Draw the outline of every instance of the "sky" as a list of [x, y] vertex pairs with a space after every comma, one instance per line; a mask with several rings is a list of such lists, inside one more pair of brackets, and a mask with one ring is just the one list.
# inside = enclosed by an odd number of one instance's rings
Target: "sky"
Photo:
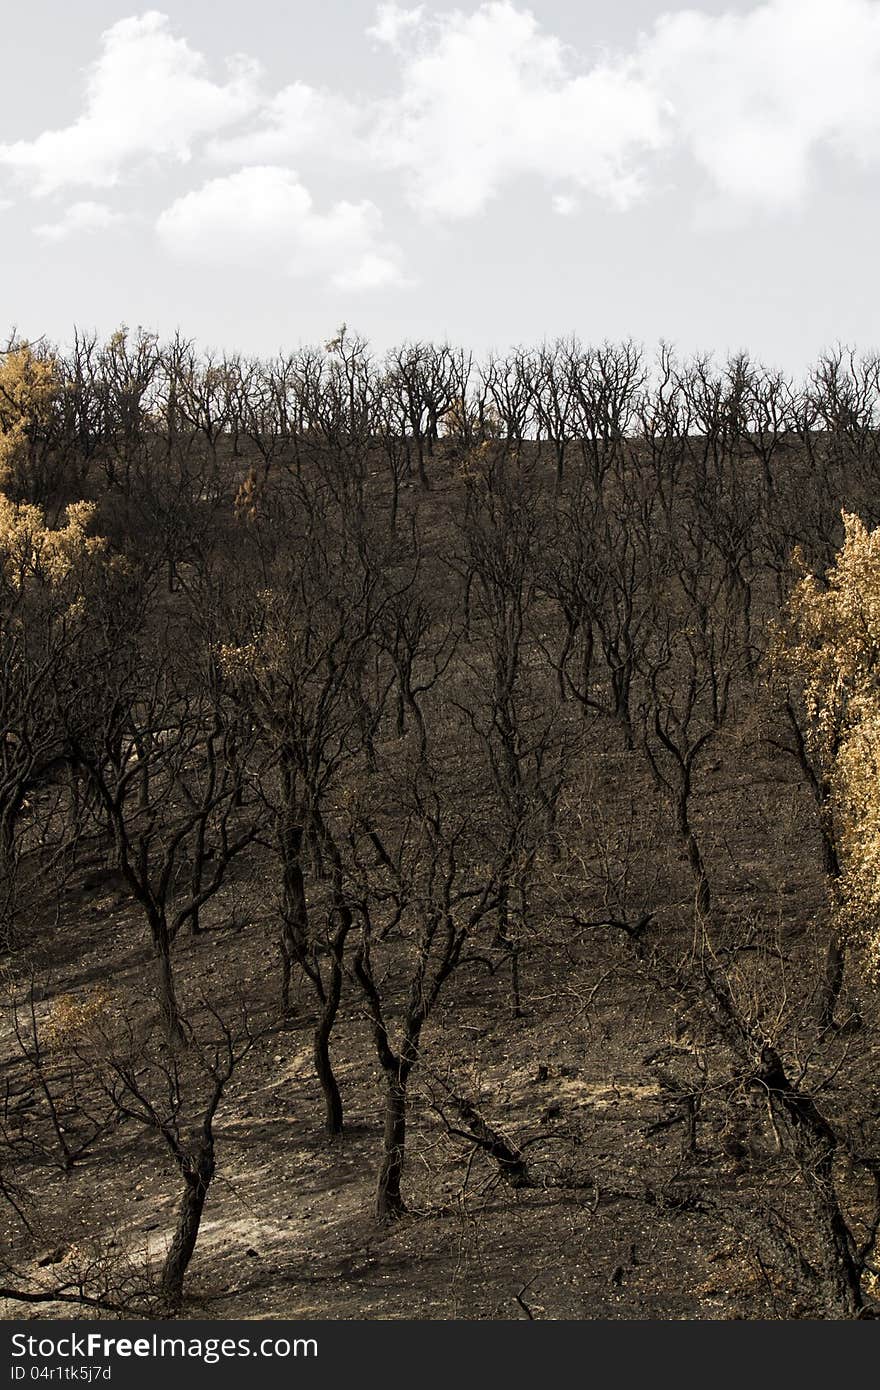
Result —
[[683, 351], [749, 352], [769, 365], [797, 373], [834, 342], [880, 350], [880, 0], [705, 0], [688, 8], [646, 0], [469, 0], [402, 5], [362, 0], [167, 0], [154, 10], [115, 0], [30, 0], [4, 15], [0, 96], [0, 248], [6, 272], [0, 332], [69, 343], [74, 327], [106, 334], [122, 324], [190, 337], [206, 348], [266, 354], [328, 339], [343, 321], [382, 350], [404, 341], [449, 341], [485, 354], [574, 334], [586, 342], [632, 338], [652, 350], [663, 340]]

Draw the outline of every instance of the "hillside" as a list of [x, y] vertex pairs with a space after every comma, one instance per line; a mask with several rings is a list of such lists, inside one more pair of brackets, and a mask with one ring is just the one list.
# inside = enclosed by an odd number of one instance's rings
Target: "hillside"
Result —
[[0, 360], [0, 921], [4, 994], [0, 1039], [0, 1292], [4, 1315], [338, 1318], [872, 1318], [878, 1309], [878, 1053], [875, 754], [880, 443], [876, 360], [828, 356], [805, 384], [786, 382], [745, 360], [646, 363], [631, 344], [592, 349], [569, 343], [480, 368], [449, 348], [410, 347], [380, 362], [351, 338], [271, 363], [203, 361], [188, 345], [120, 334], [81, 360], [19, 343]]

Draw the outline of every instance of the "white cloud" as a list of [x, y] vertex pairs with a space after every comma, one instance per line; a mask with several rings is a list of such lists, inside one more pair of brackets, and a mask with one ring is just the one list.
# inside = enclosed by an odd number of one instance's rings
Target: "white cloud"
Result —
[[552, 200], [552, 205], [554, 212], [561, 216], [571, 216], [579, 210], [580, 205], [577, 199], [567, 194], [556, 194]]
[[166, 250], [177, 258], [197, 265], [249, 269], [270, 265], [293, 277], [320, 276], [345, 289], [371, 289], [404, 282], [399, 266], [399, 252], [383, 240], [381, 215], [373, 203], [338, 201], [325, 212], [316, 211], [311, 195], [291, 170], [275, 166], [253, 166], [208, 182], [177, 200], [161, 214], [157, 224], [159, 238]]
[[0, 145], [0, 164], [41, 195], [72, 185], [112, 187], [133, 164], [165, 160], [185, 162], [191, 157], [195, 140], [234, 124], [253, 110], [258, 102], [258, 69], [252, 61], [240, 56], [227, 61], [227, 81], [217, 84], [206, 75], [206, 60], [182, 38], [173, 37], [168, 16], [152, 10], [139, 17], [121, 20], [103, 34], [101, 55], [88, 72], [83, 113], [69, 127], [45, 131], [33, 140]]
[[880, 141], [880, 4], [872, 0], [769, 0], [745, 13], [710, 16], [693, 9], [663, 16], [640, 44], [635, 64], [645, 83], [672, 103], [671, 124], [677, 144], [690, 153], [722, 197], [770, 207], [793, 204], [808, 190], [815, 157], [824, 149], [865, 161], [876, 159]]
[[413, 284], [413, 280], [403, 274], [399, 262], [394, 255], [384, 255], [369, 251], [352, 261], [351, 265], [343, 267], [331, 275], [331, 282], [338, 288], [355, 291], [369, 291], [388, 286], [407, 287]]
[[793, 204], [808, 190], [817, 156], [823, 151], [869, 164], [880, 152], [880, 2], [867, 0], [766, 0], [743, 13], [711, 15], [692, 8], [662, 15], [628, 52], [587, 64], [511, 0], [490, 0], [467, 13], [457, 10], [434, 13], [383, 5], [369, 34], [389, 46], [399, 62], [399, 90], [382, 104], [373, 130], [372, 151], [377, 165], [402, 172], [410, 201], [425, 214], [452, 218], [477, 214], [507, 185], [535, 176], [550, 185], [556, 212], [568, 213], [578, 192], [596, 195], [624, 208], [658, 180], [668, 154], [684, 155], [695, 163], [714, 192], [731, 205], [772, 208]]
[[[72, 188], [107, 189], [168, 164], [205, 158], [240, 171], [197, 188], [163, 213], [159, 229], [169, 245], [211, 239], [196, 228], [214, 203], [221, 220], [220, 248], [267, 241], [282, 255], [279, 228], [285, 215], [289, 265], [308, 262], [362, 287], [399, 279], [399, 255], [383, 244], [380, 216], [373, 203], [338, 201], [321, 214], [289, 166], [308, 170], [319, 157], [322, 179], [394, 174], [412, 206], [425, 216], [449, 219], [476, 216], [508, 188], [543, 186], [556, 214], [571, 217], [594, 196], [622, 209], [691, 165], [703, 179], [706, 208], [748, 216], [752, 210], [795, 206], [810, 189], [822, 157], [875, 166], [880, 148], [880, 0], [764, 0], [745, 11], [715, 15], [693, 9], [665, 13], [625, 52], [592, 59], [576, 54], [515, 0], [485, 0], [464, 10], [380, 4], [366, 35], [385, 49], [396, 74], [382, 99], [359, 98], [294, 79], [267, 99], [257, 63], [241, 55], [228, 61], [226, 75], [211, 75], [206, 61], [158, 10], [122, 20], [102, 34], [99, 56], [87, 73], [82, 113], [68, 126], [0, 146], [0, 168], [37, 195]], [[99, 226], [99, 204], [82, 202], [38, 228], [40, 237], [57, 240]], [[221, 209], [233, 204], [245, 230], [240, 235]], [[330, 253], [322, 258], [312, 234], [329, 237]], [[345, 247], [345, 270], [333, 257]]]
[[207, 143], [206, 152], [214, 161], [238, 164], [274, 163], [299, 158], [305, 151], [318, 150], [336, 160], [353, 156], [357, 149], [357, 128], [363, 117], [363, 112], [343, 95], [314, 88], [298, 80], [279, 91], [259, 112], [261, 124], [253, 130], [215, 138]]
[[393, 3], [384, 3], [377, 7], [375, 23], [367, 29], [367, 35], [380, 43], [396, 48], [407, 33], [419, 26], [423, 15], [423, 7], [406, 8]]
[[480, 211], [505, 184], [532, 175], [566, 190], [581, 189], [625, 206], [642, 191], [639, 157], [663, 144], [663, 99], [623, 63], [600, 63], [580, 71], [559, 39], [542, 31], [534, 15], [505, 0], [492, 0], [468, 14], [455, 10], [428, 19], [411, 11], [405, 24], [398, 12], [371, 31], [397, 46], [401, 61], [400, 92], [383, 104], [372, 139], [373, 154], [379, 164], [403, 171], [412, 203], [424, 213], [463, 218]]
[[126, 217], [105, 204], [91, 201], [80, 201], [69, 206], [60, 219], [52, 223], [43, 223], [34, 228], [35, 235], [44, 241], [60, 242], [80, 233], [87, 233], [104, 230], [125, 221]]

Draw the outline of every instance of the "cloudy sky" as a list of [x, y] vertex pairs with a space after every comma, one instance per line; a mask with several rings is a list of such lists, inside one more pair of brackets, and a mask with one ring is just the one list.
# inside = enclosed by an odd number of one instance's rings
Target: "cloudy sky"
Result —
[[834, 341], [880, 348], [878, 265], [880, 194], [880, 0], [707, 0], [688, 8], [646, 0], [502, 0], [379, 4], [366, 0], [165, 0], [159, 9], [137, 9], [122, 0], [30, 0], [5, 14], [0, 95], [0, 246], [3, 252], [5, 329], [67, 342], [74, 324], [107, 333], [122, 322], [196, 337], [203, 345], [266, 352], [326, 338], [343, 319], [382, 348], [404, 339], [448, 339], [484, 351], [575, 332], [587, 341], [631, 336], [652, 347], [662, 338], [684, 349], [750, 350], [770, 363], [796, 370]]

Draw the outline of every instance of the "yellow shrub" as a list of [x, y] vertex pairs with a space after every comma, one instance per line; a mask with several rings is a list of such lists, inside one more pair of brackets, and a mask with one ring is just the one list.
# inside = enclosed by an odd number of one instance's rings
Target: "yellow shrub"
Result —
[[844, 513], [845, 539], [840, 551], [825, 577], [824, 586], [811, 576], [804, 577], [794, 590], [785, 616], [783, 657], [788, 673], [799, 676], [812, 726], [808, 733], [830, 776], [840, 863], [839, 910], [842, 924], [868, 944], [874, 970], [880, 974], [880, 528], [870, 532], [857, 516]]

